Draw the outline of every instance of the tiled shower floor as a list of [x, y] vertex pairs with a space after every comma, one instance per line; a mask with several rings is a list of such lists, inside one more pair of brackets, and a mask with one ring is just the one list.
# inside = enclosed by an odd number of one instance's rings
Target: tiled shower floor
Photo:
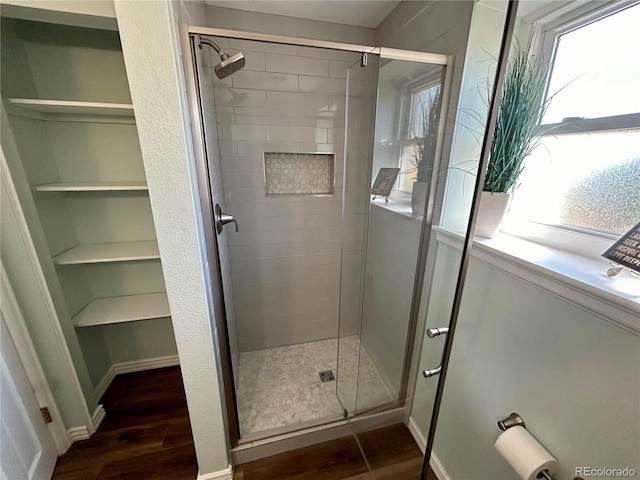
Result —
[[[319, 371], [332, 370], [337, 376], [337, 339], [326, 340], [241, 353], [237, 389], [237, 399], [241, 436], [283, 427], [314, 422], [323, 419], [342, 418], [343, 410], [336, 393], [336, 381], [320, 382]], [[366, 351], [362, 348], [359, 382], [367, 391], [359, 391], [358, 409], [366, 408], [366, 404], [379, 405], [389, 402], [391, 397]], [[358, 351], [358, 336], [342, 338], [340, 343], [347, 350]], [[343, 356], [345, 362], [357, 362], [357, 355]], [[356, 371], [343, 363], [343, 371]]]

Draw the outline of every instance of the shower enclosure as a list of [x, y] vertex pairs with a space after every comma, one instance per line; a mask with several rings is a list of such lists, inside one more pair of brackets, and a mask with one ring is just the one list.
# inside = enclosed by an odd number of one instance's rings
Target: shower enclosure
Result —
[[[474, 166], [440, 165], [447, 126], [461, 112], [449, 110], [453, 58], [441, 55], [208, 28], [182, 26], [182, 37], [189, 99], [199, 195], [211, 281], [211, 302], [224, 389], [231, 447], [241, 448], [293, 438], [345, 424], [345, 417], [353, 432], [400, 422], [412, 429], [409, 413], [415, 395], [421, 395], [420, 405], [434, 401], [436, 379], [420, 388], [424, 358], [436, 358], [444, 342], [423, 343], [424, 324], [435, 319], [445, 327], [455, 309], [455, 277], [467, 253], [444, 267], [434, 262], [437, 248], [434, 218], [447, 216], [442, 206], [445, 189], [463, 191], [455, 206], [456, 230], [469, 237], [467, 221], [472, 204], [467, 176], [475, 177]], [[244, 59], [228, 72], [218, 64], [228, 57]], [[440, 368], [435, 363], [425, 376], [437, 376]], [[428, 431], [429, 418], [422, 418], [419, 430]], [[371, 190], [387, 183], [387, 193]], [[420, 431], [412, 436], [424, 448]]]
[[[423, 273], [419, 260], [425, 242], [422, 226], [430, 221], [431, 210], [424, 211], [433, 194], [423, 198], [420, 212], [412, 213], [405, 200], [412, 194], [398, 188], [399, 182], [416, 173], [415, 156], [420, 93], [428, 92], [439, 106], [447, 92], [447, 56], [207, 29], [192, 29], [190, 38], [197, 89], [197, 115], [202, 119], [201, 140], [206, 152], [206, 171], [198, 179], [216, 218], [209, 219], [219, 233], [208, 249], [215, 250], [221, 283], [220, 313], [225, 319], [218, 330], [229, 411], [241, 442], [402, 406], [406, 394]], [[378, 173], [384, 168], [401, 170], [391, 200], [370, 197], [370, 188]], [[218, 58], [241, 56], [245, 61], [242, 68], [221, 76]], [[438, 109], [432, 126], [440, 143], [443, 129]], [[437, 166], [435, 149], [421, 163], [432, 171]], [[221, 223], [236, 222], [223, 228]]]

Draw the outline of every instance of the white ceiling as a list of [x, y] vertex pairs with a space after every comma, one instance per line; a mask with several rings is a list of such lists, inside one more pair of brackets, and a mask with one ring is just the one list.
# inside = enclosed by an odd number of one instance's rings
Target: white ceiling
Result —
[[238, 0], [205, 0], [205, 4], [240, 10], [287, 16], [357, 26], [376, 28], [400, 1], [376, 0], [256, 0], [249, 1]]

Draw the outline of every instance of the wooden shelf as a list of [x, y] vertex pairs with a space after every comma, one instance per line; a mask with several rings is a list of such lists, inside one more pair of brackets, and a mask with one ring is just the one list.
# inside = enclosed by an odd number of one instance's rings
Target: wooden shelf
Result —
[[121, 323], [144, 320], [161, 318], [170, 316], [170, 312], [166, 293], [155, 293], [151, 294], [136, 295], [95, 299], [73, 318], [73, 322], [76, 327], [86, 327]]
[[44, 114], [75, 115], [101, 116], [124, 117], [134, 118], [133, 104], [106, 103], [73, 101], [33, 99], [19, 98], [8, 98], [7, 101], [10, 106], [16, 107]]
[[131, 182], [119, 181], [117, 182], [64, 182], [36, 185], [32, 186], [32, 190], [40, 192], [77, 192], [100, 191], [144, 191], [149, 190], [145, 182]]
[[145, 260], [158, 259], [160, 258], [158, 247], [156, 241], [140, 241], [138, 242], [130, 242], [108, 243], [78, 245], [54, 257], [54, 263], [60, 265], [88, 264]]

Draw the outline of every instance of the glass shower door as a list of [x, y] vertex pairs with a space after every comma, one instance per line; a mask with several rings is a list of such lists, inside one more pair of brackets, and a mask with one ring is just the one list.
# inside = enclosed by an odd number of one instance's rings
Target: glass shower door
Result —
[[341, 169], [336, 172], [336, 184], [342, 186], [342, 227], [341, 250], [337, 379], [337, 393], [344, 410], [345, 417], [355, 413], [356, 397], [356, 390], [358, 378], [363, 291], [363, 273], [367, 232], [368, 198], [375, 119], [375, 113], [379, 56], [371, 54], [363, 54], [360, 60], [352, 65], [347, 72], [344, 161]]
[[[436, 161], [436, 148], [441, 139], [440, 106], [442, 102], [445, 65], [423, 61], [424, 55], [416, 53], [416, 61], [393, 58], [381, 58], [375, 71], [358, 65], [351, 67], [348, 78], [345, 185], [343, 212], [342, 273], [338, 373], [338, 394], [348, 415], [371, 412], [402, 404], [405, 395], [423, 271], [419, 261], [423, 240], [423, 225], [430, 223], [432, 210], [427, 208]], [[434, 59], [446, 64], [446, 57], [435, 55]], [[376, 94], [370, 90], [375, 84]]]
[[[430, 458], [422, 459], [426, 450], [430, 455], [443, 386], [439, 374], [447, 366], [443, 348], [448, 352], [453, 335], [447, 334], [450, 323], [455, 326], [469, 255], [471, 220], [482, 185], [477, 181], [483, 144], [487, 144], [489, 100], [494, 94], [493, 72], [500, 54], [506, 10], [478, 7], [472, 23], [463, 79], [451, 88], [452, 70], [444, 64], [428, 64], [429, 55], [417, 53], [415, 62], [408, 60], [414, 52], [405, 52], [400, 56], [386, 59], [382, 48], [378, 76], [374, 147], [366, 180], [370, 182], [361, 194], [364, 207], [361, 243], [359, 290], [350, 293], [344, 271], [342, 275], [340, 321], [338, 393], [349, 417], [402, 407], [403, 424], [378, 423], [374, 426], [355, 417], [350, 423], [371, 469], [400, 478], [426, 480]], [[387, 202], [384, 195], [371, 196], [370, 187], [382, 173], [397, 173]], [[345, 151], [352, 149], [351, 125], [355, 122], [348, 109]], [[449, 106], [449, 89], [454, 92], [457, 111], [440, 112], [440, 105]], [[349, 170], [345, 182], [344, 224], [348, 225]], [[358, 300], [354, 325], [347, 324], [355, 317], [346, 317], [348, 301]], [[438, 125], [435, 148], [428, 141], [431, 121]], [[351, 245], [343, 239], [343, 260]], [[478, 84], [487, 85], [486, 96], [478, 89]], [[489, 23], [494, 27], [489, 34], [486, 27]], [[376, 392], [376, 380], [382, 389]]]

